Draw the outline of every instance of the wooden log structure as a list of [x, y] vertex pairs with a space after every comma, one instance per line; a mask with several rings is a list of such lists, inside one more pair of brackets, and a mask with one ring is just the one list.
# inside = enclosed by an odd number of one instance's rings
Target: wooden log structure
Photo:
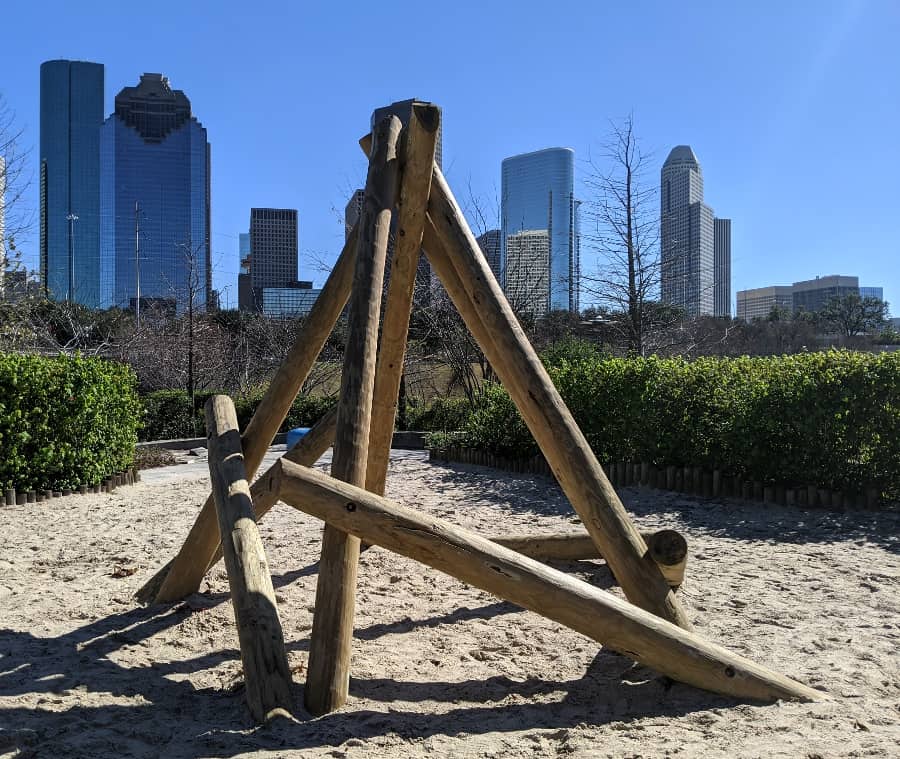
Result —
[[365, 489], [380, 495], [384, 494], [400, 386], [405, 356], [409, 323], [424, 228], [427, 203], [430, 191], [437, 135], [440, 124], [440, 109], [431, 103], [412, 103], [409, 122], [404, 130], [399, 155], [400, 180], [397, 201], [396, 233], [376, 367]]
[[[398, 174], [398, 140], [402, 124], [396, 116], [389, 116], [376, 125], [359, 227], [356, 268], [349, 309], [348, 334], [340, 391], [332, 468], [332, 477], [361, 487], [365, 486], [384, 269], [393, 209], [396, 202]], [[308, 675], [304, 695], [307, 710], [315, 716], [338, 709], [347, 699], [360, 539], [326, 523], [324, 530], [308, 663]]]
[[746, 659], [595, 587], [441, 519], [412, 510], [311, 469], [281, 461], [277, 463], [273, 481], [283, 501], [357, 537], [423, 563], [573, 629], [673, 679], [728, 696], [765, 701], [784, 699], [813, 701], [827, 698], [824, 694]]
[[[273, 378], [267, 391], [243, 434], [242, 440], [248, 479], [255, 474], [267, 450], [346, 304], [352, 285], [358, 230], [358, 224], [350, 234], [339, 257], [320, 294], [298, 333], [287, 356]], [[218, 549], [219, 537], [213, 501], [211, 495], [203, 505], [182, 547], [174, 559], [161, 568], [135, 595], [144, 604], [154, 602], [161, 603], [177, 600], [197, 590]]]
[[510, 308], [439, 169], [435, 166], [424, 238], [425, 253], [464, 320], [515, 403], [567, 497], [619, 581], [627, 597], [637, 605], [688, 630], [692, 628], [684, 609], [655, 563], [648, 558], [648, 549], [617, 495]]
[[[590, 536], [584, 532], [555, 533], [493, 536], [487, 537], [494, 542], [531, 558], [542, 561], [553, 560], [578, 560], [603, 558]], [[665, 529], [654, 532], [642, 532], [641, 536], [648, 547], [649, 553], [672, 588], [678, 588], [683, 583], [688, 553], [687, 542], [681, 534], [674, 530]]]
[[235, 408], [229, 396], [219, 395], [210, 398], [205, 405], [211, 485], [220, 531], [240, 646], [247, 702], [254, 718], [261, 724], [276, 716], [289, 716], [292, 709], [291, 677], [267, 559], [253, 514], [249, 486], [247, 481]]

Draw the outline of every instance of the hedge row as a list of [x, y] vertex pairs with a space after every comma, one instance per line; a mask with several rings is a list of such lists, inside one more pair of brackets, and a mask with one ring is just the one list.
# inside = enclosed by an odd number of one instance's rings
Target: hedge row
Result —
[[[205, 436], [205, 424], [204, 407], [207, 399], [218, 392], [195, 393], [193, 409], [187, 392], [180, 390], [164, 390], [147, 394], [141, 397], [144, 408], [144, 420], [140, 435], [142, 441], [177, 439]], [[300, 395], [294, 402], [282, 427], [282, 431], [295, 427], [311, 426], [329, 410], [336, 402], [334, 398]], [[261, 392], [250, 396], [236, 396], [234, 401], [240, 429], [244, 430], [264, 396]]]
[[60, 490], [99, 483], [106, 476], [132, 466], [140, 410], [134, 374], [130, 368], [100, 359], [75, 356], [47, 357], [0, 353], [0, 488], [18, 490]]
[[[639, 460], [658, 466], [700, 466], [721, 471], [724, 475], [792, 486], [816, 486], [848, 492], [861, 492], [873, 487], [892, 500], [900, 499], [900, 353], [871, 354], [837, 351], [778, 357], [723, 359], [615, 359], [579, 350], [557, 352], [548, 370], [600, 461]], [[466, 426], [466, 444], [502, 456], [528, 458], [538, 449], [505, 390], [491, 385]]]

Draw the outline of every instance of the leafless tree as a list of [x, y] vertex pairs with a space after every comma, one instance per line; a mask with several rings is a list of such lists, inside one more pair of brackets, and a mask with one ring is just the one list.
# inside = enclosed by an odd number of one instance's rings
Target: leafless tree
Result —
[[33, 226], [34, 218], [33, 210], [27, 207], [25, 200], [32, 178], [28, 166], [28, 151], [22, 147], [23, 128], [18, 125], [15, 114], [6, 101], [0, 92], [0, 296], [2, 298], [7, 271], [20, 273], [23, 278], [26, 274], [18, 248]]
[[584, 238], [599, 257], [596, 270], [582, 274], [582, 285], [586, 293], [592, 296], [608, 326], [619, 335], [627, 348], [633, 354], [644, 355], [651, 346], [650, 334], [659, 328], [671, 326], [672, 311], [658, 306], [660, 282], [660, 247], [659, 210], [656, 185], [649, 173], [652, 156], [642, 150], [635, 132], [633, 115], [629, 114], [620, 124], [612, 121], [610, 134], [602, 146], [598, 156], [589, 158], [590, 169], [586, 184], [593, 197], [585, 203], [588, 222]]

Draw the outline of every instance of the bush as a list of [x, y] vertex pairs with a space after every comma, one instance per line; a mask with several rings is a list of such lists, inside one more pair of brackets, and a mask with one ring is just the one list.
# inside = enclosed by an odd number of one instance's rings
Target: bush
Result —
[[[208, 399], [223, 391], [206, 391], [195, 394], [193, 413], [188, 394], [182, 390], [164, 390], [150, 393], [142, 397], [144, 408], [144, 420], [140, 440], [147, 441], [200, 437], [205, 436], [205, 404]], [[296, 426], [311, 426], [337, 402], [335, 398], [299, 395], [294, 401], [280, 430], [284, 431]], [[243, 431], [251, 420], [264, 395], [263, 391], [233, 398], [239, 427]]]
[[433, 432], [451, 432], [461, 430], [465, 428], [472, 410], [470, 403], [466, 398], [436, 397], [428, 404], [408, 406], [407, 417], [407, 425], [410, 430]]
[[100, 359], [75, 356], [43, 357], [30, 355], [0, 354], [0, 450], [0, 487], [20, 490], [69, 489], [84, 484], [96, 484], [110, 474], [132, 466], [140, 409], [133, 370], [125, 366]]
[[[852, 493], [873, 487], [890, 499], [900, 498], [900, 353], [870, 354], [834, 351], [779, 357], [726, 359], [706, 358], [690, 362], [680, 359], [618, 359], [582, 354], [563, 356], [550, 363], [549, 372], [600, 461], [641, 460], [660, 466], [703, 466], [748, 479], [799, 486], [814, 485]], [[501, 455], [528, 457], [538, 449], [506, 392], [498, 387], [489, 388], [466, 428], [469, 444]]]

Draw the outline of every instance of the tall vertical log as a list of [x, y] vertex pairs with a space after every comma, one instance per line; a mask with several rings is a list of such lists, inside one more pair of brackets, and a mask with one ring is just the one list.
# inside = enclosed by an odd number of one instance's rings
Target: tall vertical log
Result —
[[691, 626], [684, 609], [664, 578], [573, 418], [525, 335], [497, 283], [439, 169], [435, 166], [425, 236], [425, 253], [467, 325], [514, 401], [564, 491], [630, 600], [645, 609], [688, 630]]
[[[242, 440], [248, 477], [252, 478], [333, 328], [350, 294], [356, 253], [358, 227], [353, 230], [311, 311], [300, 330], [289, 353], [277, 372], [245, 431]], [[181, 549], [174, 559], [155, 574], [137, 593], [137, 597], [161, 603], [177, 600], [197, 590], [218, 548], [219, 537], [213, 500], [210, 495], [204, 504]]]
[[210, 398], [205, 405], [211, 484], [222, 543], [240, 645], [246, 696], [250, 710], [257, 722], [264, 722], [276, 715], [289, 715], [291, 710], [291, 679], [273, 587], [264, 548], [253, 516], [249, 485], [247, 481], [236, 414], [232, 401], [228, 396], [218, 395]]
[[[397, 144], [401, 126], [398, 118], [391, 116], [377, 124], [359, 227], [356, 270], [350, 302], [349, 331], [342, 376], [332, 469], [332, 477], [361, 487], [365, 486], [383, 276], [392, 210], [395, 205], [398, 173]], [[327, 525], [324, 530], [305, 695], [306, 708], [313, 714], [324, 714], [338, 708], [346, 701], [348, 690], [359, 539]]]
[[440, 109], [431, 103], [414, 103], [411, 109], [411, 114], [400, 149], [400, 178], [395, 243], [390, 268], [390, 274], [376, 368], [366, 480], [366, 489], [380, 495], [384, 493], [400, 385], [404, 363], [410, 317], [431, 181], [437, 135], [440, 123]]

